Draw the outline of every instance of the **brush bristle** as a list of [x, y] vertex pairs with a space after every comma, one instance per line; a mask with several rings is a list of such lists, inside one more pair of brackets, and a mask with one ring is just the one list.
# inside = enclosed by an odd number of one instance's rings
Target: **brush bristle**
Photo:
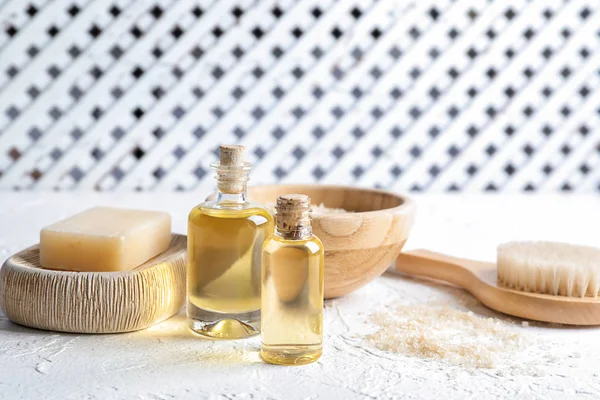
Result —
[[507, 287], [523, 291], [574, 297], [598, 297], [600, 293], [600, 249], [586, 246], [549, 242], [509, 242], [498, 246], [497, 257], [498, 284]]

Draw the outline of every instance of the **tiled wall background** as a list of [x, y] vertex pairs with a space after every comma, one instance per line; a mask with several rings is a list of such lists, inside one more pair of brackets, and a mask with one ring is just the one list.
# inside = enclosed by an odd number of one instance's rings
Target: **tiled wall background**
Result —
[[0, 189], [199, 190], [213, 187], [210, 169], [219, 143], [240, 142], [248, 147], [248, 158], [255, 162], [253, 183], [309, 181], [383, 187], [403, 191], [567, 191], [600, 192], [600, 3], [596, 0], [259, 0], [0, 0]]

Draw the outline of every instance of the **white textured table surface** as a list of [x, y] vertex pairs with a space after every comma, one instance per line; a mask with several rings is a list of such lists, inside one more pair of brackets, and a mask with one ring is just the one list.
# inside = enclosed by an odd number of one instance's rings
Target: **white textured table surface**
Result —
[[[234, 342], [218, 342], [199, 339], [188, 332], [182, 314], [146, 331], [113, 335], [74, 335], [33, 330], [13, 324], [0, 313], [0, 399], [85, 399], [125, 398], [158, 399], [183, 398], [247, 399], [252, 398], [292, 399], [425, 398], [461, 399], [468, 398], [600, 398], [600, 328], [581, 329], [543, 326], [516, 327], [549, 343], [555, 351], [551, 362], [540, 356], [535, 375], [490, 369], [473, 369], [380, 351], [364, 340], [363, 335], [374, 330], [368, 321], [369, 314], [388, 305], [441, 299], [451, 304], [466, 296], [460, 291], [387, 274], [349, 296], [328, 302], [325, 313], [325, 351], [318, 363], [302, 367], [281, 367], [262, 364], [257, 355], [258, 338]], [[493, 260], [497, 242], [517, 239], [552, 239], [600, 246], [600, 197], [520, 196], [435, 196], [415, 196], [418, 209], [416, 223], [407, 245], [408, 249], [425, 248], [465, 257]], [[41, 227], [89, 206], [104, 204], [167, 210], [174, 216], [174, 231], [184, 233], [187, 212], [201, 198], [192, 194], [0, 193], [0, 262], [16, 251], [36, 242]], [[475, 303], [469, 307], [477, 314], [499, 316]]]

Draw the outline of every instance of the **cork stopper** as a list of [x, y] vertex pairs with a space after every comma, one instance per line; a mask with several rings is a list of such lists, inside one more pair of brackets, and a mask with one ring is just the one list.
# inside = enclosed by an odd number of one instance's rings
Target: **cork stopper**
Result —
[[250, 164], [244, 162], [243, 156], [245, 147], [241, 145], [220, 145], [219, 163], [215, 167], [217, 174], [217, 185], [220, 192], [228, 194], [240, 194], [245, 192], [246, 186], [248, 179], [248, 173], [250, 169]]
[[220, 145], [220, 166], [239, 166], [243, 165], [243, 155], [245, 147], [241, 145]]
[[277, 231], [284, 237], [288, 239], [301, 239], [312, 234], [310, 211], [311, 211], [311, 199], [307, 195], [299, 194], [288, 194], [277, 197], [276, 208], [276, 221]]

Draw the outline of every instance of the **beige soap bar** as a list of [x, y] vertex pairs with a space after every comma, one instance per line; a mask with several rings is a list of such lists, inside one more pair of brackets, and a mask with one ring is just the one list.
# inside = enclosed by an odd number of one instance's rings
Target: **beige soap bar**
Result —
[[162, 212], [103, 207], [96, 207], [80, 213], [42, 229], [40, 236], [40, 263], [43, 268], [76, 271], [116, 271], [131, 270], [168, 249], [171, 238], [171, 218], [169, 214]]

